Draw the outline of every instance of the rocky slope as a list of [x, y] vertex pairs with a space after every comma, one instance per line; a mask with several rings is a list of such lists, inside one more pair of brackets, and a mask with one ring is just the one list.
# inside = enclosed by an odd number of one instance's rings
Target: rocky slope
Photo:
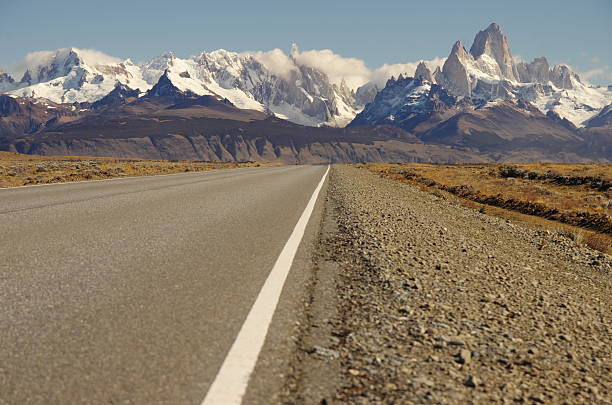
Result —
[[[610, 321], [612, 259], [605, 255], [581, 246], [560, 234], [530, 230], [458, 205], [406, 185], [350, 167], [335, 167], [330, 178], [327, 211], [321, 257], [317, 258], [319, 289], [335, 287], [336, 297], [327, 303], [332, 307], [309, 315], [301, 349], [287, 384], [287, 403], [336, 403], [375, 404], [407, 403], [424, 404], [505, 403], [610, 403], [610, 350], [608, 328]], [[321, 307], [316, 297], [310, 308]]]
[[601, 127], [612, 127], [612, 104], [609, 104], [601, 110], [598, 114], [594, 116], [590, 119], [586, 121], [586, 127], [590, 128]]
[[40, 132], [52, 127], [78, 119], [82, 116], [81, 110], [74, 105], [58, 104], [45, 99], [20, 98], [4, 95], [0, 95], [0, 144], [5, 139], [9, 137]]
[[[232, 112], [225, 111], [226, 105], [211, 107], [199, 107], [191, 109], [164, 110], [160, 113], [128, 117], [123, 114], [91, 116], [86, 119], [65, 125], [43, 133], [13, 138], [0, 143], [0, 149], [23, 153], [45, 155], [107, 156], [133, 158], [195, 160], [241, 162], [245, 161], [293, 163], [307, 163], [384, 161], [437, 162], [486, 161], [486, 157], [481, 156], [469, 150], [437, 145], [427, 145], [408, 133], [393, 127], [382, 127], [359, 129], [315, 128], [301, 126], [275, 118], [257, 119], [244, 115], [244, 109], [232, 116]], [[209, 117], [219, 113], [217, 118], [200, 117], [203, 109]], [[138, 106], [127, 106], [129, 110]]]
[[[515, 106], [504, 104], [456, 115], [429, 128], [421, 138], [394, 126], [368, 126], [341, 128], [302, 126], [270, 116], [256, 110], [239, 109], [226, 99], [210, 95], [203, 96], [180, 90], [164, 77], [143, 96], [134, 97], [136, 91], [120, 85], [106, 97], [93, 104], [61, 105], [38, 99], [0, 97], [0, 106], [5, 113], [0, 118], [0, 150], [46, 155], [108, 156], [137, 158], [298, 163], [343, 162], [436, 162], [440, 163], [504, 161], [610, 162], [610, 136], [594, 131], [577, 136], [561, 124], [546, 119], [543, 115], [523, 117], [524, 113]], [[496, 120], [494, 134], [489, 130], [492, 118]], [[418, 124], [423, 129], [434, 120]], [[536, 128], [540, 133], [528, 132]]]
[[521, 150], [538, 147], [551, 149], [560, 148], [572, 142], [579, 143], [581, 139], [574, 130], [569, 129], [561, 123], [551, 119], [536, 109], [529, 105], [500, 100], [496, 102], [492, 102], [476, 109], [467, 109], [456, 114], [450, 118], [420, 133], [420, 138], [427, 142], [469, 146], [484, 150]]

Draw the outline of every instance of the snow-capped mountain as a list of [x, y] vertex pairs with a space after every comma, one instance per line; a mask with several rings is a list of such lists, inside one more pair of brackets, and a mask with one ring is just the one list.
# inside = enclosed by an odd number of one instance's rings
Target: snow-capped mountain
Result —
[[298, 51], [294, 44], [291, 55], [287, 56], [279, 51], [278, 58], [282, 59], [282, 69], [269, 58], [263, 60], [255, 53], [238, 53], [220, 50], [185, 59], [179, 58], [170, 51], [137, 66], [129, 60], [99, 59], [90, 52], [72, 48], [68, 48], [46, 53], [29, 65], [18, 83], [6, 74], [0, 73], [0, 91], [21, 97], [45, 98], [58, 103], [88, 102], [95, 103], [114, 91], [114, 96], [120, 96], [122, 89], [117, 84], [128, 87], [130, 91], [139, 90], [141, 95], [153, 87], [163, 76], [181, 91], [201, 96], [209, 95], [228, 100], [238, 108], [264, 111], [299, 124], [314, 126], [325, 125], [345, 127], [371, 98], [372, 94], [364, 91], [358, 95], [343, 82], [334, 85], [323, 71], [297, 63], [294, 56]]
[[40, 53], [28, 66], [19, 82], [14, 82], [4, 90], [19, 97], [45, 98], [57, 103], [94, 102], [104, 97], [113, 90], [117, 81], [132, 88], [146, 90], [150, 85], [143, 80], [140, 68], [134, 64], [130, 60], [122, 61], [99, 56], [96, 52], [71, 48], [64, 48], [56, 51]]
[[327, 75], [316, 69], [298, 64], [293, 56], [298, 51], [294, 45], [292, 54], [288, 58], [283, 54], [278, 56], [287, 58], [283, 61], [284, 71], [269, 62], [265, 63], [257, 58], [257, 54], [247, 53], [238, 53], [222, 50], [206, 53], [187, 59], [177, 58], [171, 51], [140, 65], [145, 79], [152, 85], [166, 72], [169, 79], [179, 90], [192, 92], [198, 95], [214, 95], [227, 99], [240, 108], [271, 112], [277, 116], [304, 125], [315, 126], [323, 124], [334, 126], [343, 126], [350, 122], [363, 106], [353, 91], [343, 83], [339, 85], [332, 84]]
[[[415, 70], [414, 64], [386, 66], [395, 69], [409, 69], [400, 79], [387, 82], [392, 88], [387, 91], [379, 89], [392, 71], [379, 68], [376, 80], [374, 74], [356, 84], [350, 77], [353, 66], [361, 75], [367, 66], [355, 64], [341, 76], [319, 64], [315, 67], [303, 56], [310, 52], [301, 53], [295, 44], [288, 56], [281, 51], [235, 53], [224, 50], [203, 53], [189, 58], [179, 58], [170, 51], [140, 64], [107, 56], [96, 51], [71, 48], [31, 53], [22, 64], [23, 68], [14, 78], [0, 71], [0, 92], [20, 97], [44, 98], [57, 103], [95, 103], [99, 106], [125, 96], [124, 92], [129, 92], [129, 97], [142, 96], [163, 77], [180, 91], [227, 100], [239, 108], [269, 113], [296, 123], [311, 126], [344, 126], [350, 123], [384, 124], [415, 123], [414, 116], [434, 113], [434, 105], [439, 116], [442, 106], [437, 102], [453, 96], [455, 105], [450, 109], [482, 106], [497, 99], [526, 100], [534, 104], [544, 113], [551, 111], [579, 127], [612, 102], [612, 93], [610, 89], [592, 87], [565, 65], [550, 66], [546, 58], [537, 58], [530, 63], [514, 60], [507, 39], [497, 24], [492, 24], [478, 33], [469, 51], [458, 41], [443, 64], [420, 62]], [[419, 80], [412, 83], [406, 82], [408, 74]], [[99, 103], [112, 92], [111, 98]], [[330, 59], [330, 66], [337, 59]]]
[[506, 38], [498, 24], [491, 24], [488, 28], [478, 33], [469, 52], [464, 47], [460, 41], [456, 42], [442, 68], [431, 71], [425, 63], [420, 63], [415, 71], [414, 78], [388, 81], [386, 88], [379, 92], [374, 101], [353, 121], [352, 125], [371, 124], [394, 124], [410, 130], [412, 125], [416, 125], [414, 117], [432, 114], [432, 104], [428, 103], [430, 92], [440, 92], [436, 85], [441, 87], [463, 104], [463, 108], [480, 108], [495, 100], [527, 101], [533, 104], [543, 113], [551, 111], [560, 117], [568, 120], [577, 126], [581, 126], [612, 101], [612, 92], [603, 88], [595, 88], [585, 83], [566, 65], [549, 66], [545, 57], [537, 58], [530, 63], [514, 61]]
[[[453, 113], [459, 111], [458, 107], [462, 105], [457, 98], [443, 87], [426, 79], [426, 75], [422, 74], [417, 78], [399, 76], [397, 79], [393, 78], [388, 80], [386, 85], [375, 97], [373, 102], [367, 105], [364, 111], [358, 115], [350, 125], [354, 126], [367, 125], [390, 125], [397, 126], [412, 132], [418, 124], [427, 120], [446, 118]], [[425, 65], [420, 63], [417, 69], [417, 74]]]

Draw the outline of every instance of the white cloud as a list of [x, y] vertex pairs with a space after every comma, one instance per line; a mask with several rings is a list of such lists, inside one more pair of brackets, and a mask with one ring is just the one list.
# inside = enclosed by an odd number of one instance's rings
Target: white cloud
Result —
[[601, 69], [594, 69], [584, 72], [580, 73], [580, 76], [583, 78], [588, 80], [594, 77], [596, 77], [604, 74], [605, 72], [605, 70], [600, 68]]
[[298, 70], [292, 59], [281, 50], [277, 48], [273, 50], [265, 52], [244, 52], [243, 55], [250, 55], [252, 56], [263, 65], [273, 74], [280, 77], [287, 78], [289, 77], [291, 71]]
[[[403, 64], [386, 64], [371, 72], [370, 81], [374, 82], [379, 88], [383, 87], [388, 79], [392, 76], [398, 77], [401, 74], [405, 76], [413, 76], [420, 61], [414, 62]], [[424, 61], [426, 65], [430, 70], [433, 73], [437, 67], [441, 68], [447, 58], [441, 58], [437, 57], [431, 60]]]
[[118, 58], [108, 55], [100, 51], [92, 49], [81, 49], [73, 48], [85, 62], [90, 65], [105, 65], [114, 64], [122, 62], [122, 60]]
[[26, 70], [30, 69], [31, 70], [46, 63], [52, 59], [54, 54], [58, 51], [38, 51], [34, 52], [28, 53], [24, 59], [12, 68], [12, 72], [13, 76], [17, 78], [21, 78]]
[[344, 57], [335, 53], [331, 50], [327, 49], [321, 50], [310, 50], [301, 52], [295, 47], [293, 52], [293, 56], [298, 64], [318, 69], [327, 74], [331, 82], [339, 85], [344, 79], [349, 88], [356, 88], [368, 82], [372, 72], [361, 59]]
[[411, 62], [413, 63], [399, 64], [385, 64], [373, 71], [371, 77], [371, 81], [373, 82], [380, 88], [384, 87], [387, 80], [393, 76], [397, 78], [401, 74], [405, 76], [410, 76], [414, 74], [418, 65], [418, 62]]
[[67, 57], [71, 50], [75, 51], [82, 59], [87, 64], [95, 66], [96, 65], [103, 65], [119, 63], [122, 60], [93, 49], [63, 48], [52, 51], [40, 51], [28, 53], [22, 61], [13, 67], [12, 71], [13, 77], [20, 78], [24, 74], [27, 69], [36, 70], [38, 67], [51, 64], [55, 60], [61, 60]]
[[[257, 60], [269, 69], [272, 73], [282, 77], [288, 77], [289, 72], [297, 69], [297, 65], [315, 68], [327, 74], [331, 82], [339, 85], [344, 79], [348, 87], [355, 90], [366, 83], [373, 82], [381, 89], [390, 77], [402, 74], [409, 76], [413, 75], [419, 62], [400, 64], [386, 64], [374, 70], [370, 69], [362, 59], [341, 56], [328, 49], [300, 51], [294, 44], [290, 56], [286, 55], [281, 49], [276, 49], [266, 52], [248, 52], [242, 53], [254, 56]], [[438, 67], [443, 65], [445, 58], [435, 58], [425, 62], [432, 72]]]
[[586, 71], [578, 73], [581, 78], [589, 81], [595, 79], [599, 81], [612, 81], [612, 69], [607, 65], [599, 68], [593, 69]]

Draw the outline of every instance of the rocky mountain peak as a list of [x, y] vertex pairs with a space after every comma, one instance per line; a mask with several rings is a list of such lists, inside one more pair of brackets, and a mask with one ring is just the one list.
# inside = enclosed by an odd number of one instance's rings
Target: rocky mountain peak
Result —
[[579, 76], [575, 73], [566, 65], [560, 64], [562, 65], [555, 65], [550, 71], [550, 79], [556, 87], [564, 89], [573, 89], [575, 86], [575, 82], [581, 83]]
[[82, 58], [81, 59], [75, 48], [62, 48], [47, 56], [46, 60], [34, 66], [32, 66], [25, 71], [20, 83], [29, 84], [44, 82], [60, 77], [68, 75], [68, 73], [76, 67], [80, 67], [83, 63]]
[[389, 125], [396, 126], [408, 131], [412, 130], [421, 123], [435, 116], [443, 115], [458, 101], [441, 86], [419, 78], [402, 78], [394, 80], [389, 80], [386, 87], [379, 92], [371, 103], [366, 106], [350, 125], [351, 127], [363, 125]]
[[492, 23], [484, 30], [478, 32], [470, 49], [470, 53], [476, 60], [484, 54], [493, 58], [498, 64], [502, 74], [507, 79], [515, 81], [517, 80], [514, 69], [514, 65], [507, 38], [503, 33], [498, 24]]
[[493, 33], [497, 33], [502, 34], [501, 26], [496, 23], [491, 23], [485, 30], [485, 31]]
[[548, 67], [549, 65], [548, 61], [546, 57], [542, 56], [543, 57], [534, 58], [534, 61], [533, 59], [532, 64], [537, 65]]
[[339, 86], [335, 84], [333, 85], [336, 89], [338, 93], [343, 99], [348, 100], [355, 97], [355, 92], [349, 87], [344, 79], [342, 79], [340, 84]]
[[570, 131], [574, 131], [588, 119], [593, 116], [612, 100], [612, 93], [584, 85], [578, 76], [566, 65], [551, 66], [545, 57], [536, 58], [530, 63], [513, 60], [506, 37], [498, 24], [492, 24], [477, 34], [469, 53], [460, 41], [455, 42], [441, 70], [437, 67], [433, 74], [424, 61], [418, 64], [412, 81], [404, 83], [402, 77], [388, 80], [385, 87], [378, 92], [371, 102], [355, 119], [350, 125], [393, 125], [411, 131], [426, 117], [449, 117], [460, 112], [481, 111], [510, 107], [528, 115], [549, 121]]
[[355, 98], [358, 104], [364, 106], [373, 101], [376, 95], [380, 90], [377, 85], [371, 82], [358, 88], [355, 94]]
[[104, 106], [113, 105], [119, 105], [124, 103], [128, 100], [137, 98], [140, 94], [140, 90], [136, 89], [132, 89], [128, 86], [117, 81], [114, 88], [111, 92], [101, 99], [93, 103], [91, 106], [92, 109], [96, 109]]
[[467, 57], [468, 55], [466, 50], [464, 46], [461, 41], [456, 41], [453, 46], [450, 53], [449, 57], [454, 56], [458, 57], [459, 59], [463, 59]]
[[9, 91], [13, 89], [15, 85], [15, 80], [8, 74], [0, 70], [0, 93], [2, 93], [6, 91]]
[[[134, 91], [134, 89], [132, 89], [128, 86], [120, 82], [116, 82], [115, 86], [113, 90], [114, 91], [121, 92], [125, 92]], [[137, 88], [136, 90], [138, 90]]]
[[182, 98], [186, 96], [194, 96], [195, 94], [188, 92], [184, 92], [182, 91], [172, 83], [172, 81], [169, 76], [169, 71], [170, 70], [166, 69], [155, 85], [146, 93], [145, 97], [161, 97], [178, 98]]
[[14, 83], [14, 79], [7, 73], [1, 70], [0, 71], [0, 82], [5, 82]]
[[467, 68], [471, 55], [467, 53], [460, 40], [454, 44], [449, 56], [444, 63], [442, 70], [442, 84], [457, 96], [469, 96], [471, 89], [471, 85], [469, 80]]
[[429, 69], [423, 61], [420, 61], [417, 67], [415, 72], [414, 77], [421, 80], [425, 80], [433, 83], [433, 79], [431, 71]]
[[523, 83], [535, 83], [548, 84], [550, 77], [550, 67], [546, 57], [540, 57], [534, 59], [530, 64], [522, 61], [515, 63], [515, 68], [518, 80]]

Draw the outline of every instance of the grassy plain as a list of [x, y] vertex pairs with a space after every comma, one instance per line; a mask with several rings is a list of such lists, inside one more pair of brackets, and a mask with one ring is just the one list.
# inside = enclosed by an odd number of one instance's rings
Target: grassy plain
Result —
[[372, 163], [359, 166], [386, 177], [415, 185], [425, 190], [450, 198], [455, 198], [464, 204], [488, 213], [531, 226], [564, 233], [577, 241], [604, 252], [610, 252], [612, 244], [612, 165], [594, 164], [471, 164], [449, 165], [419, 164], [376, 164]]
[[39, 184], [102, 179], [121, 177], [126, 177], [206, 171], [220, 169], [261, 166], [263, 164], [250, 162], [242, 163], [233, 163], [186, 161], [150, 160], [86, 157], [60, 156], [46, 156], [26, 155], [0, 151], [0, 188]]

